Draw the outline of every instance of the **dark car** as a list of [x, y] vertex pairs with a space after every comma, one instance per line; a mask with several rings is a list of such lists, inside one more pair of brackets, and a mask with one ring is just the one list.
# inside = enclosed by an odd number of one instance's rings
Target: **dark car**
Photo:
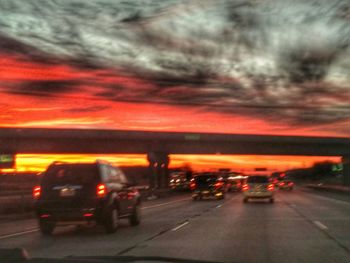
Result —
[[293, 190], [294, 186], [294, 183], [290, 180], [283, 180], [279, 182], [278, 187], [281, 190], [289, 190], [289, 191]]
[[93, 163], [60, 163], [56, 162], [50, 165], [44, 173], [41, 181], [41, 185], [34, 188], [33, 195], [35, 199], [35, 210], [39, 223], [39, 227], [42, 233], [47, 235], [51, 234], [56, 226], [73, 224], [77, 225], [97, 223], [104, 226], [107, 233], [112, 233], [116, 231], [119, 218], [128, 218], [132, 226], [140, 224], [140, 196], [138, 191], [131, 187], [122, 171], [118, 168], [106, 162], [97, 161]]
[[193, 200], [204, 199], [202, 198], [209, 197], [214, 197], [217, 199], [223, 199], [225, 196], [225, 185], [222, 179], [222, 177], [214, 173], [203, 173], [205, 174], [200, 174], [195, 176], [191, 181], [190, 187], [193, 192], [192, 196]]

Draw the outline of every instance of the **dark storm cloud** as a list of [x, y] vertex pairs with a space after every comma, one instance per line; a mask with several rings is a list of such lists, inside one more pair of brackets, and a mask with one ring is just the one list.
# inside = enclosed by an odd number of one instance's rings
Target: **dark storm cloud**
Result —
[[10, 55], [15, 57], [19, 60], [26, 61], [42, 63], [47, 64], [58, 64], [62, 62], [61, 60], [47, 54], [39, 49], [32, 46], [19, 41], [15, 39], [0, 33], [0, 54], [6, 55]]
[[8, 90], [10, 93], [24, 95], [32, 96], [51, 97], [55, 97], [60, 95], [64, 93], [68, 93], [72, 91], [78, 91], [78, 88], [81, 83], [77, 81], [73, 80], [72, 81], [68, 80], [52, 80], [48, 81], [40, 80], [36, 80], [34, 81], [25, 81], [13, 88]]
[[[98, 98], [113, 101], [148, 102], [201, 107], [202, 110], [241, 114], [275, 122], [286, 122], [298, 126], [337, 122], [350, 119], [350, 92], [349, 81], [350, 63], [346, 58], [350, 56], [350, 9], [348, 1], [309, 0], [279, 1], [139, 1], [44, 1], [30, 0], [24, 1], [3, 1], [0, 11], [10, 20], [0, 19], [0, 30], [11, 36], [0, 47], [1, 52], [17, 52], [44, 59], [58, 58], [63, 64], [91, 72], [91, 78], [74, 83], [28, 83], [14, 92], [27, 94], [31, 88], [35, 94], [56, 94], [68, 92], [78, 87], [80, 82], [88, 83], [100, 89], [93, 94]], [[104, 83], [103, 78], [113, 78], [113, 75], [126, 77], [113, 83]], [[12, 13], [27, 14], [21, 21]]]
[[88, 113], [97, 112], [108, 109], [108, 107], [104, 106], [88, 106], [86, 107], [72, 108], [64, 110], [65, 112], [70, 113]]

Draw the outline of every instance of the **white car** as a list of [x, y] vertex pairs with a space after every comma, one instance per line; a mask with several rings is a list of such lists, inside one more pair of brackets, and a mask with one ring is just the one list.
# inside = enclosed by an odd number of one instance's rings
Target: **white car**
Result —
[[243, 201], [245, 203], [249, 201], [249, 199], [269, 199], [270, 203], [274, 203], [274, 186], [270, 181], [268, 176], [255, 175], [253, 176], [248, 176], [246, 183], [246, 184], [243, 185], [242, 189], [244, 197]]

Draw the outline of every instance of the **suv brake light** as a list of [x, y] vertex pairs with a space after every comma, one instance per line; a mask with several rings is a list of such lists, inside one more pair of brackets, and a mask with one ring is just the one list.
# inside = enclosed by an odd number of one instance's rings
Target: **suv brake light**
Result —
[[248, 184], [244, 184], [242, 188], [243, 191], [245, 191], [249, 190], [249, 188]]
[[273, 191], [274, 189], [274, 185], [273, 184], [269, 184], [267, 188], [269, 191]]
[[106, 186], [103, 184], [98, 184], [97, 187], [97, 197], [101, 198], [105, 196], [106, 194]]
[[39, 186], [35, 186], [33, 189], [33, 197], [34, 199], [38, 199], [40, 197], [41, 193], [41, 187]]

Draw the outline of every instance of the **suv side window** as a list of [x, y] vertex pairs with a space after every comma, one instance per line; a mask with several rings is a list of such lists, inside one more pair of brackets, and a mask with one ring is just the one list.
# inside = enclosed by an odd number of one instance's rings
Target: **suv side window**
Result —
[[109, 167], [109, 177], [111, 182], [114, 183], [120, 183], [120, 179], [119, 175], [117, 171], [114, 167], [110, 166]]
[[128, 182], [127, 178], [126, 177], [123, 172], [119, 169], [118, 168], [119, 172], [120, 182], [124, 184], [127, 184]]
[[110, 174], [109, 167], [107, 165], [103, 164], [101, 164], [100, 167], [101, 174], [102, 180], [103, 182], [107, 183], [111, 182], [109, 174]]

